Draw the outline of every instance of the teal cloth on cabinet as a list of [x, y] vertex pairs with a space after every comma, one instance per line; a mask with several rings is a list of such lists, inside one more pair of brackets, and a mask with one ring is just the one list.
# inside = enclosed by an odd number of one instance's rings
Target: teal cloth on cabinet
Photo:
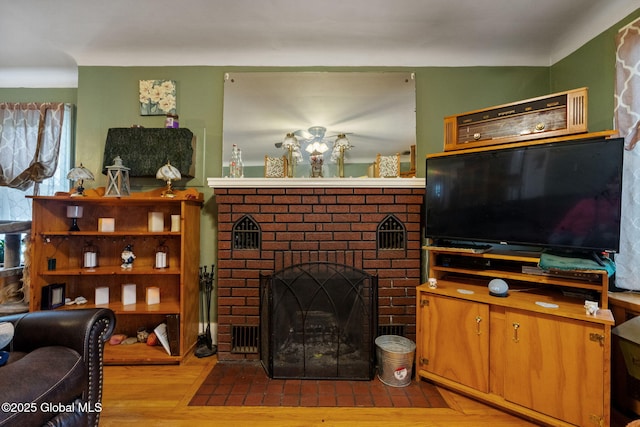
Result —
[[604, 265], [601, 265], [594, 260], [585, 258], [573, 257], [568, 257], [547, 253], [542, 253], [538, 265], [543, 270], [605, 270], [610, 278], [614, 274], [616, 269], [615, 264], [611, 259], [607, 258], [602, 259]]

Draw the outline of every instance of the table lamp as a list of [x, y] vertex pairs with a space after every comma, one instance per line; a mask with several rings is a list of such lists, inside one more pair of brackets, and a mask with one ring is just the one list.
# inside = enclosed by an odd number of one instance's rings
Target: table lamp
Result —
[[170, 198], [175, 197], [171, 185], [172, 181], [176, 181], [181, 179], [181, 174], [179, 170], [170, 164], [169, 160], [167, 163], [159, 168], [156, 175], [156, 178], [167, 182], [167, 189], [162, 193], [162, 197], [168, 197]]
[[84, 180], [88, 180], [93, 181], [95, 178], [91, 171], [84, 167], [81, 162], [80, 167], [75, 167], [70, 170], [67, 175], [67, 179], [78, 183], [76, 190], [76, 192], [71, 194], [71, 197], [84, 196], [84, 189], [83, 184]]
[[83, 214], [83, 208], [82, 206], [74, 205], [70, 205], [72, 206], [67, 206], [67, 218], [71, 218], [72, 220], [72, 224], [69, 230], [70, 231], [80, 231], [79, 226], [78, 228], [77, 220], [78, 218], [82, 218]]

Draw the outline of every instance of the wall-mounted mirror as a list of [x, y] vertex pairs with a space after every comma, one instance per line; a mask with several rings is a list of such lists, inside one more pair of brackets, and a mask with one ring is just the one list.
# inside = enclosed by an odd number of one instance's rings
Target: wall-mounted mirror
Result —
[[[225, 75], [223, 129], [223, 175], [228, 176], [228, 164], [234, 143], [241, 147], [245, 177], [263, 177], [265, 156], [281, 157], [288, 152], [281, 146], [288, 132], [295, 133], [301, 144], [302, 161], [295, 168], [295, 177], [309, 177], [311, 173], [308, 145], [313, 142], [314, 137], [310, 136], [310, 128], [319, 127], [324, 128], [324, 136], [314, 140], [326, 143], [329, 149], [324, 155], [324, 177], [337, 176], [337, 164], [330, 159], [333, 144], [339, 134], [345, 134], [353, 147], [345, 152], [344, 176], [366, 176], [368, 168], [375, 160], [377, 153], [384, 155], [401, 154], [401, 161], [407, 169], [410, 160], [409, 151], [416, 140], [415, 83], [412, 73], [404, 72], [242, 72]], [[312, 134], [318, 135], [317, 129], [311, 129]]]

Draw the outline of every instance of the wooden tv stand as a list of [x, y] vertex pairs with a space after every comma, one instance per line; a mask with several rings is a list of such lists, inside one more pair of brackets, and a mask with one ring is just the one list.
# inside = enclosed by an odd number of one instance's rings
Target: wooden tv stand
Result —
[[[576, 277], [534, 274], [539, 258], [534, 254], [488, 252], [484, 253], [457, 252], [428, 246], [429, 276], [438, 280], [437, 288], [431, 289], [426, 283], [417, 288], [417, 327], [416, 370], [419, 377], [538, 422], [556, 426], [608, 426], [610, 419], [610, 368], [611, 328], [615, 320], [607, 307], [608, 275], [603, 271], [593, 270], [576, 273]], [[489, 296], [488, 283], [492, 278], [503, 278], [510, 286], [508, 297]], [[581, 291], [595, 294], [601, 308], [595, 316], [586, 314]]]

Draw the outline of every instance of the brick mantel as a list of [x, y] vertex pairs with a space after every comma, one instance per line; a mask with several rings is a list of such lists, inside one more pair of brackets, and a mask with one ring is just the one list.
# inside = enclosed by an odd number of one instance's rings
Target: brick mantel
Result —
[[[245, 359], [258, 359], [258, 354], [240, 353], [233, 350], [233, 329], [259, 324], [259, 274], [267, 274], [297, 263], [319, 261], [344, 263], [378, 276], [378, 325], [383, 326], [403, 325], [406, 338], [415, 339], [415, 288], [421, 283], [422, 211], [426, 181], [422, 178], [318, 178], [284, 178], [208, 178], [208, 185], [214, 189], [214, 201], [217, 206], [217, 229], [218, 356], [220, 360]], [[391, 215], [406, 229], [405, 249], [400, 250], [380, 249], [377, 244], [377, 231], [380, 224]], [[234, 249], [233, 226], [248, 215], [259, 228], [261, 243], [258, 249]]]

